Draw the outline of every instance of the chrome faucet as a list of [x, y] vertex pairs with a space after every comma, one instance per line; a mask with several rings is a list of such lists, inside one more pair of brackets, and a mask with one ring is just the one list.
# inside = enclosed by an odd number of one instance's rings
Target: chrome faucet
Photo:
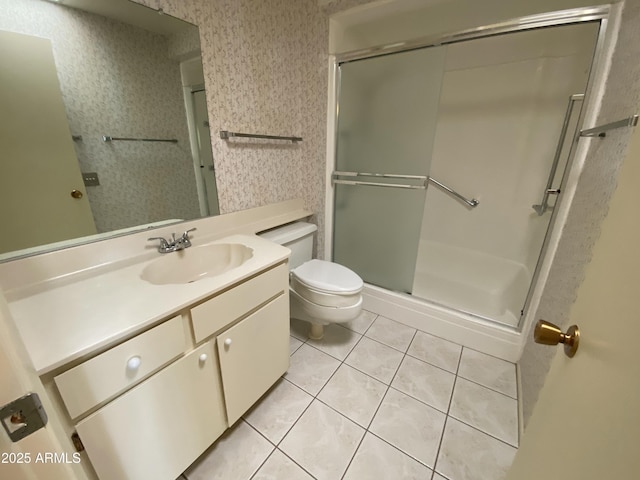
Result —
[[179, 238], [176, 238], [176, 234], [172, 233], [171, 239], [166, 239], [162, 237], [152, 237], [148, 239], [150, 241], [159, 240], [158, 251], [160, 253], [169, 253], [184, 249], [189, 247], [192, 245], [191, 241], [189, 237], [189, 233], [196, 230], [196, 228], [191, 228], [183, 233]]

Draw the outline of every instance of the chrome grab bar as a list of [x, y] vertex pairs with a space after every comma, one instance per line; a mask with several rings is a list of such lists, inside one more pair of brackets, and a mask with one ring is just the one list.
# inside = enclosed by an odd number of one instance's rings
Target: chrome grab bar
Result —
[[479, 203], [478, 199], [472, 198], [474, 199], [468, 199], [455, 191], [449, 187], [445, 185], [431, 177], [429, 177], [428, 180], [431, 184], [432, 183], [441, 189], [452, 195], [466, 204], [474, 209]]
[[560, 189], [554, 189], [552, 186], [554, 180], [561, 155], [565, 141], [568, 128], [575, 103], [584, 100], [584, 94], [575, 94], [570, 96], [565, 115], [564, 120], [550, 172], [543, 195], [541, 203], [532, 206], [532, 207], [540, 217], [549, 209], [548, 203], [549, 195], [560, 193]]
[[[390, 174], [356, 172], [342, 171], [334, 171], [332, 175], [332, 184], [359, 185], [411, 189], [426, 189], [429, 182], [435, 185], [435, 186], [457, 198], [472, 208], [474, 208], [480, 203], [476, 198], [468, 199], [444, 184], [429, 176]], [[341, 176], [360, 177], [371, 177], [401, 179], [421, 180], [422, 184], [418, 185], [394, 183], [364, 182], [353, 180], [343, 180], [336, 178]]]

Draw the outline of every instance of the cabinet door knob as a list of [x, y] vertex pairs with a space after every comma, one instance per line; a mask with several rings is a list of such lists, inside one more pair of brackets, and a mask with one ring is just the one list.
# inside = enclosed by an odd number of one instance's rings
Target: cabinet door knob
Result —
[[225, 347], [226, 346], [230, 346], [232, 344], [232, 340], [231, 338], [227, 338], [224, 342]]
[[141, 364], [141, 357], [136, 355], [136, 356], [131, 357], [127, 362], [127, 369], [133, 371], [137, 370]]
[[204, 353], [199, 356], [199, 360], [202, 364], [203, 363], [207, 360], [208, 356], [206, 353]]

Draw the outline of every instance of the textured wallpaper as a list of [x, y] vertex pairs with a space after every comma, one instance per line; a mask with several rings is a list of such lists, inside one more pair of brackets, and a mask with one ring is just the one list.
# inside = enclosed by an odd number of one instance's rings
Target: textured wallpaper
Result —
[[[319, 225], [318, 252], [323, 250], [324, 206], [324, 184], [326, 131], [328, 18], [318, 7], [317, 0], [187, 0], [137, 0], [138, 2], [198, 25], [203, 55], [203, 63], [221, 214], [295, 198], [303, 198], [308, 209], [316, 213], [315, 220]], [[303, 137], [303, 141], [295, 145], [277, 141], [221, 140], [218, 133], [221, 129], [239, 132]]]
[[[364, 0], [172, 0], [135, 0], [141, 3], [196, 24], [200, 27], [209, 114], [222, 213], [230, 212], [299, 197], [316, 213], [321, 233], [323, 229], [327, 83], [328, 13], [368, 3]], [[607, 209], [629, 138], [629, 131], [621, 128], [602, 139], [593, 139], [557, 253], [536, 317], [545, 318], [566, 327], [571, 307]], [[598, 123], [617, 120], [640, 111], [640, 33], [636, 27], [640, 22], [640, 2], [629, 1], [625, 8], [620, 35]], [[55, 27], [54, 6], [35, 0], [0, 0], [0, 28], [28, 33], [35, 27], [65, 37], [68, 32], [61, 26]], [[528, 342], [521, 361], [525, 418], [529, 417], [556, 350]], [[297, 145], [274, 142], [223, 141], [216, 134], [222, 129], [244, 132], [303, 136], [305, 141]], [[128, 128], [118, 132], [113, 124], [99, 134], [122, 134], [185, 135], [172, 126], [159, 122], [151, 132], [138, 132]], [[120, 111], [131, 113], [132, 107], [118, 98], [109, 98], [106, 92], [100, 98], [97, 109], [112, 110], [117, 104]], [[165, 162], [162, 147], [156, 146], [149, 162]], [[114, 163], [126, 155], [114, 144], [109, 157]], [[46, 16], [36, 15], [35, 6], [48, 8]], [[93, 57], [103, 57], [109, 49], [97, 48]], [[84, 47], [82, 39], [73, 38], [73, 45]], [[130, 200], [123, 190], [123, 211]], [[318, 249], [322, 253], [322, 236], [320, 232]], [[170, 193], [172, 189], [164, 187], [161, 195]], [[144, 171], [151, 173], [156, 163]]]
[[[168, 40], [163, 36], [98, 16], [36, 0], [1, 0], [0, 28], [51, 39], [63, 97], [71, 131], [75, 135], [82, 135], [83, 141], [74, 142], [82, 172], [98, 172], [101, 186], [83, 188], [88, 195], [98, 233], [173, 218], [191, 219], [199, 217], [199, 212], [178, 62], [168, 58]], [[104, 143], [101, 135], [121, 137], [174, 138], [179, 139], [179, 144], [126, 142]]]
[[[623, 128], [607, 133], [607, 138], [582, 139], [590, 142], [588, 153], [556, 254], [535, 318], [543, 318], [559, 325], [566, 331], [572, 306], [575, 300], [577, 290], [583, 279], [586, 266], [590, 260], [593, 247], [600, 234], [601, 224], [607, 214], [609, 201], [617, 185], [618, 172], [625, 156], [632, 130]], [[640, 111], [640, 32], [637, 27], [640, 23], [640, 2], [628, 1], [625, 5], [617, 45], [613, 55], [610, 74], [606, 85], [601, 108], [596, 124], [600, 125], [627, 117]], [[522, 394], [525, 422], [529, 419], [557, 349], [534, 344], [530, 331], [520, 363], [522, 375]]]

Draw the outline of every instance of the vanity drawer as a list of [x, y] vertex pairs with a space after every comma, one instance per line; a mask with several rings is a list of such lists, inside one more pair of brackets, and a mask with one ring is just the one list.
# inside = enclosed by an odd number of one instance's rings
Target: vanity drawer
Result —
[[183, 353], [186, 348], [185, 334], [181, 317], [174, 318], [111, 349], [79, 365], [54, 378], [64, 403], [71, 418], [75, 418], [102, 402], [118, 394], [146, 377]]
[[278, 294], [288, 289], [288, 271], [287, 264], [282, 264], [193, 308], [191, 312], [196, 344], [225, 328], [234, 321]]

